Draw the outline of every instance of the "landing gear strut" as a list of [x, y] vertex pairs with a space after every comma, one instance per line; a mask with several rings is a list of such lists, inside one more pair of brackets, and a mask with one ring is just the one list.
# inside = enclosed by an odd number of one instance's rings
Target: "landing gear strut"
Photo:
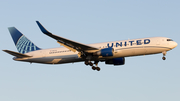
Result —
[[165, 60], [166, 60], [166, 56], [165, 58], [166, 54], [166, 51], [161, 52], [163, 53], [163, 55], [162, 59]]
[[93, 63], [97, 66], [94, 68], [98, 71], [100, 71], [100, 67], [98, 67], [98, 65], [99, 61], [96, 61]]

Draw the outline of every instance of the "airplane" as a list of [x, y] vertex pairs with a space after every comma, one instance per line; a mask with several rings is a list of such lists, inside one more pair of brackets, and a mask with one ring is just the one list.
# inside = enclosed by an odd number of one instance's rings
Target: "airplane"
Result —
[[75, 62], [84, 62], [86, 66], [87, 65], [90, 65], [94, 71], [95, 70], [100, 71], [100, 67], [98, 67], [98, 63], [101, 62], [105, 62], [105, 64], [113, 65], [115, 66], [120, 65], [124, 65], [125, 63], [125, 57], [137, 56], [144, 55], [148, 55], [153, 54], [162, 53], [163, 55], [162, 59], [165, 60], [165, 56], [167, 52], [167, 51], [171, 50], [177, 46], [178, 45], [176, 42], [169, 38], [163, 37], [152, 37], [146, 38], [132, 39], [117, 41], [108, 42], [92, 44], [84, 44], [67, 39], [53, 34], [47, 30], [45, 28], [39, 21], [36, 21], [37, 24], [42, 32], [46, 35], [56, 40], [62, 47], [47, 49], [43, 49], [38, 47], [14, 27], [9, 27], [8, 29], [11, 35], [16, 47], [18, 51], [19, 52], [16, 52], [8, 50], [2, 50], [5, 52], [11, 55], [15, 56], [12, 60], [27, 62], [33, 63], [52, 64], [74, 63]]

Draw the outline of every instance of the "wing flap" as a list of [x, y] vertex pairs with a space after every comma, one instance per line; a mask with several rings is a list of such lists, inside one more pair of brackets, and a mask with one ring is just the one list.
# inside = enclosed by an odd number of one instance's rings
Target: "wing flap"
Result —
[[33, 57], [28, 55], [27, 55], [16, 52], [8, 50], [2, 50], [5, 52], [11, 55], [22, 58], [29, 57]]
[[94, 47], [93, 47], [80, 43], [67, 39], [53, 34], [44, 28], [39, 21], [36, 21], [41, 31], [45, 34], [52, 38], [53, 38], [59, 42], [57, 43], [62, 43], [60, 44], [67, 47], [65, 48], [70, 47], [67, 49], [73, 50], [74, 53], [74, 50], [81, 51], [97, 50], [99, 49]]
[[65, 47], [74, 52], [76, 52], [76, 50], [62, 43], [58, 42], [59, 44]]

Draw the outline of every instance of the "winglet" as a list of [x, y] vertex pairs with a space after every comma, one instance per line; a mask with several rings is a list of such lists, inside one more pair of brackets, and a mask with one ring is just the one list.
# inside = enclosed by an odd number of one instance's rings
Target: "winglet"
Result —
[[41, 31], [45, 34], [51, 34], [49, 31], [44, 28], [44, 26], [42, 26], [42, 24], [38, 21], [35, 22], [38, 24], [38, 25]]

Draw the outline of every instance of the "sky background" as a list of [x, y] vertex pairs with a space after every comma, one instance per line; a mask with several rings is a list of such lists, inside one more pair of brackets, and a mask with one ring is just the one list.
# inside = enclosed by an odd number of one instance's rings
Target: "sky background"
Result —
[[[99, 63], [99, 67], [101, 67], [101, 72], [93, 71], [90, 66], [85, 66], [83, 62], [71, 64], [51, 65], [20, 62], [11, 60], [14, 57], [2, 51], [0, 51], [0, 101], [180, 101], [180, 76], [179, 53], [180, 49], [178, 45], [176, 48], [168, 52], [165, 61], [162, 60], [162, 54], [144, 56], [130, 57], [126, 58], [126, 63], [122, 66], [105, 65], [103, 62]], [[8, 31], [7, 27], [15, 26], [19, 30], [27, 37], [38, 46], [44, 49], [59, 47], [61, 46], [53, 39], [41, 33], [35, 21], [38, 20], [52, 33], [78, 42], [86, 44], [129, 39], [160, 36], [171, 38], [178, 43], [180, 43], [179, 37], [180, 37], [180, 0], [63, 0], [1, 0], [0, 5], [0, 50], [9, 49], [16, 52], [17, 50]]]

